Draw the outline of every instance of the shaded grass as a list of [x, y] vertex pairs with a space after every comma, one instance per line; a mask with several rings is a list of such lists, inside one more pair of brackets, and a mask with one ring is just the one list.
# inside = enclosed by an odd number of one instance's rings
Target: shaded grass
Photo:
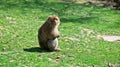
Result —
[[[5, 67], [10, 67], [8, 66], [15, 67], [22, 67], [26, 66], [31, 67], [37, 66], [35, 67], [48, 67], [52, 66], [56, 67], [61, 66], [65, 67], [76, 66], [87, 67], [89, 66], [106, 67], [109, 62], [119, 67], [120, 61], [120, 46], [119, 42], [104, 42], [103, 40], [99, 40], [93, 37], [98, 34], [116, 35], [120, 35], [120, 27], [119, 22], [120, 12], [118, 11], [110, 10], [106, 8], [95, 7], [91, 6], [87, 6], [79, 4], [66, 3], [56, 2], [48, 2], [46, 1], [38, 3], [37, 4], [31, 1], [28, 3], [14, 3], [14, 0], [13, 2], [0, 4], [0, 18], [3, 20], [0, 20], [0, 66]], [[51, 15], [54, 14], [58, 15], [61, 19], [61, 24], [59, 28], [61, 33], [61, 37], [59, 38], [59, 42], [60, 46], [63, 50], [59, 52], [51, 52], [43, 51], [38, 48], [39, 47], [37, 39], [37, 32], [38, 28], [42, 25], [49, 15]], [[94, 31], [94, 32], [88, 35], [87, 36], [87, 31], [83, 30], [85, 28], [90, 29]], [[74, 40], [71, 40], [70, 37], [78, 39], [78, 41]], [[60, 59], [56, 59], [57, 56], [60, 56]]]

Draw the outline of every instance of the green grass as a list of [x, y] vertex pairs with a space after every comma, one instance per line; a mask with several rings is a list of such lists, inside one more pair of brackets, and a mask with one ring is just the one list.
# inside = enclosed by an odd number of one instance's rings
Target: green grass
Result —
[[[53, 0], [38, 2], [37, 3], [32, 1], [28, 2], [15, 2], [11, 0], [10, 1], [4, 2], [5, 1], [0, 1], [0, 67], [52, 67], [77, 67], [75, 66], [82, 67], [88, 67], [88, 66], [92, 67], [92, 65], [96, 66], [97, 67], [108, 67], [107, 64], [110, 63], [118, 67], [120, 66], [120, 43], [118, 42], [106, 42], [101, 39], [96, 39], [95, 35], [99, 34], [104, 35], [104, 34], [109, 35], [120, 35], [120, 11], [112, 10], [105, 8], [89, 6], [87, 6], [83, 4], [79, 4], [67, 3], [57, 2]], [[44, 22], [47, 18], [49, 16], [53, 14], [57, 15], [60, 17], [61, 21], [61, 25], [59, 27], [59, 31], [60, 29], [61, 36], [59, 39], [59, 46], [63, 49], [59, 52], [49, 52], [43, 51], [38, 48], [39, 47], [37, 37], [37, 33], [38, 29]], [[94, 30], [91, 34], [88, 34], [88, 30], [87, 32], [86, 29]], [[57, 56], [60, 56], [60, 59], [55, 60]]]

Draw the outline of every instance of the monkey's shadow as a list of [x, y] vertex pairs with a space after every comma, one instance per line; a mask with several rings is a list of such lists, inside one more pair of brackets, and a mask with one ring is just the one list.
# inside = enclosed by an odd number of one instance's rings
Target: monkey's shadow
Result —
[[23, 48], [24, 51], [29, 52], [53, 52], [48, 50], [42, 49], [39, 47], [33, 47], [29, 48]]

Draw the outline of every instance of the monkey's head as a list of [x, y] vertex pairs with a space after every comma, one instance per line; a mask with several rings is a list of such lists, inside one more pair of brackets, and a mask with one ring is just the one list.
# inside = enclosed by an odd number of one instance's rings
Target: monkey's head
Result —
[[60, 24], [60, 20], [58, 16], [52, 15], [54, 16], [49, 16], [48, 20], [50, 23], [51, 24], [55, 26], [56, 26]]

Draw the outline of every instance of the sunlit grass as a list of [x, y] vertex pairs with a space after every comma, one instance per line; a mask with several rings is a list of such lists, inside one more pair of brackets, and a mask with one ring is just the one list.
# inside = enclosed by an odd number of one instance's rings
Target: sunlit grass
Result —
[[[74, 67], [78, 66], [83, 67], [93, 66], [100, 67], [107, 67], [108, 63], [110, 63], [114, 65], [119, 67], [120, 61], [120, 43], [118, 42], [105, 42], [101, 39], [97, 39], [95, 36], [99, 34], [114, 35], [120, 35], [120, 22], [119, 16], [120, 18], [120, 12], [112, 10], [105, 8], [89, 6], [87, 6], [79, 4], [67, 3], [55, 2], [51, 2], [52, 0], [48, 1], [50, 2], [41, 2], [37, 3], [37, 4], [31, 1], [28, 3], [18, 3], [14, 4], [13, 5], [14, 1], [6, 4], [1, 4], [0, 7], [0, 58], [0, 66], [3, 67], [26, 67], [24, 66], [31, 67], [52, 67], [50, 66], [57, 67], [61, 66], [66, 67]], [[58, 52], [48, 52], [39, 50], [38, 46], [39, 47], [37, 39], [37, 34], [38, 28], [42, 25], [49, 15], [53, 15], [52, 14], [58, 15], [59, 16], [61, 20], [61, 24], [59, 28], [61, 35], [59, 39], [59, 46], [61, 47], [62, 51]], [[59, 55], [60, 57], [61, 58], [57, 59], [56, 59]]]

